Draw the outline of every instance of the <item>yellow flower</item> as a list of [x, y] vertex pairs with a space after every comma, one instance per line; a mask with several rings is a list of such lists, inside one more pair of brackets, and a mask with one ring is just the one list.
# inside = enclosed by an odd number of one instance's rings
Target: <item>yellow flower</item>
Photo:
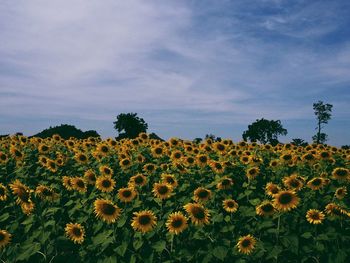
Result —
[[116, 184], [115, 180], [114, 180], [109, 176], [99, 176], [96, 180], [96, 188], [103, 192], [109, 192], [113, 191]]
[[166, 225], [167, 228], [170, 233], [177, 235], [185, 230], [188, 226], [187, 222], [187, 218], [180, 212], [176, 212], [170, 214], [167, 220]]
[[118, 197], [121, 201], [126, 203], [130, 202], [135, 198], [137, 194], [133, 187], [129, 187], [127, 188], [122, 188], [118, 190]]
[[209, 211], [206, 209], [200, 204], [193, 203], [189, 203], [185, 205], [184, 204], [184, 208], [189, 215], [193, 224], [203, 226], [201, 225], [209, 224]]
[[269, 216], [274, 214], [275, 210], [275, 209], [272, 202], [268, 201], [265, 201], [256, 207], [256, 214], [260, 215], [261, 216]]
[[139, 212], [134, 212], [134, 217], [133, 217], [131, 225], [135, 231], [139, 231], [143, 233], [149, 232], [149, 231], [153, 230], [157, 223], [157, 218], [152, 211], [148, 210], [144, 210]]
[[299, 199], [295, 192], [290, 190], [280, 190], [275, 196], [274, 194], [274, 198], [273, 203], [274, 201], [274, 207], [281, 211], [288, 211], [292, 209], [296, 208], [299, 202]]
[[249, 234], [249, 235], [244, 236], [240, 237], [236, 246], [237, 246], [239, 252], [243, 254], [250, 254], [254, 249], [257, 241], [256, 240], [253, 236]]
[[81, 226], [81, 224], [75, 223], [68, 223], [70, 224], [66, 224], [65, 230], [66, 236], [70, 239], [75, 243], [79, 244], [83, 243], [84, 239], [85, 233], [84, 227]]
[[113, 204], [112, 201], [103, 199], [96, 199], [94, 203], [94, 211], [96, 215], [97, 218], [99, 218], [108, 223], [114, 223], [119, 217], [121, 213], [121, 209], [116, 205]]
[[307, 221], [312, 224], [321, 224], [325, 217], [324, 213], [318, 210], [314, 209], [311, 209], [307, 211], [306, 216]]
[[8, 243], [9, 245], [12, 235], [10, 233], [5, 230], [0, 230], [0, 249], [1, 249], [7, 245]]
[[231, 199], [227, 199], [223, 201], [223, 207], [226, 212], [233, 213], [237, 211], [239, 206], [237, 202], [235, 200]]
[[198, 187], [194, 192], [194, 195], [193, 199], [197, 202], [201, 202], [203, 203], [207, 201], [211, 198], [211, 191], [202, 187]]
[[154, 183], [152, 192], [153, 192], [155, 197], [162, 199], [166, 199], [170, 197], [173, 190], [173, 189], [170, 184], [164, 183]]

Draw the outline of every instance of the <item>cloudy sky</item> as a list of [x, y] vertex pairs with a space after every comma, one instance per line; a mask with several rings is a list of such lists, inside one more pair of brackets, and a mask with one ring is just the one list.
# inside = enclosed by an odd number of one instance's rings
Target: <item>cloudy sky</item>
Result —
[[259, 118], [280, 119], [288, 134], [282, 141], [300, 137], [310, 142], [316, 123], [312, 107], [313, 102], [321, 100], [334, 105], [332, 119], [324, 130], [330, 137], [329, 143], [336, 145], [350, 144], [350, 0], [313, 1], [303, 0], [271, 0], [199, 1], [104, 0], [19, 0], [15, 1], [1, 0], [0, 8], [0, 135], [21, 131], [26, 135], [32, 135], [47, 127], [66, 123], [75, 125], [83, 130], [95, 129], [104, 137], [117, 135], [112, 126], [116, 116], [123, 112], [137, 112], [149, 125], [149, 132], [154, 132], [166, 139], [173, 136], [191, 139], [210, 133], [239, 142], [247, 125]]

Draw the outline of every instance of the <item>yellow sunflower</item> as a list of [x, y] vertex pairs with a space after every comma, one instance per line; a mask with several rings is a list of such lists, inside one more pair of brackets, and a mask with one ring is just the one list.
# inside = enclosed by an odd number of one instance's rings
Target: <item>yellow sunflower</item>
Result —
[[225, 200], [224, 200], [222, 204], [225, 211], [229, 213], [233, 213], [237, 211], [239, 206], [237, 202], [235, 200], [231, 199], [227, 199]]
[[325, 183], [324, 182], [324, 178], [320, 177], [315, 177], [317, 178], [314, 178], [307, 182], [307, 186], [311, 189], [314, 190], [318, 190], [324, 187]]
[[259, 175], [260, 171], [261, 170], [257, 167], [251, 167], [253, 168], [249, 168], [246, 172], [246, 175], [250, 180], [255, 178]]
[[142, 174], [137, 174], [133, 176], [132, 176], [129, 181], [129, 185], [132, 186], [139, 186], [141, 187], [147, 184], [147, 177]]
[[31, 190], [27, 186], [22, 183], [17, 179], [13, 182], [14, 183], [9, 184], [10, 188], [11, 189], [13, 194], [17, 197], [16, 202], [17, 204], [30, 203], [31, 201]]
[[170, 185], [174, 188], [177, 187], [178, 183], [174, 175], [170, 174], [163, 173], [161, 176], [162, 181]]
[[208, 201], [211, 197], [211, 191], [202, 187], [199, 187], [194, 191], [194, 195], [193, 199], [197, 202], [201, 202], [203, 203]]
[[290, 190], [280, 190], [275, 196], [274, 194], [274, 198], [273, 203], [275, 208], [281, 211], [288, 211], [292, 209], [296, 208], [299, 203], [299, 198], [294, 191]]
[[68, 223], [70, 224], [66, 224], [65, 230], [66, 236], [70, 239], [75, 243], [79, 244], [83, 243], [85, 234], [85, 231], [83, 226], [80, 225], [82, 224], [76, 223]]
[[175, 212], [170, 214], [166, 222], [166, 226], [169, 232], [173, 234], [177, 235], [184, 231], [188, 226], [187, 222], [187, 218], [180, 212]]
[[157, 218], [153, 212], [149, 210], [145, 210], [141, 211], [132, 213], [134, 214], [131, 225], [135, 231], [139, 231], [143, 233], [145, 233], [151, 231], [156, 226], [157, 222]]
[[103, 192], [109, 192], [113, 191], [116, 184], [115, 180], [113, 179], [109, 176], [98, 176], [96, 180], [96, 188]]
[[7, 189], [4, 185], [0, 183], [0, 201], [5, 201], [7, 198]]
[[7, 162], [8, 160], [8, 158], [6, 154], [2, 152], [0, 152], [0, 164], [3, 164]]
[[108, 155], [108, 154], [110, 151], [109, 146], [106, 144], [99, 144], [96, 149], [98, 153], [99, 154], [100, 154], [104, 156]]
[[327, 215], [334, 216], [341, 216], [345, 214], [347, 214], [347, 213], [343, 208], [338, 205], [334, 203], [330, 203], [326, 205], [325, 210], [324, 210]]
[[152, 174], [156, 169], [156, 166], [154, 164], [150, 163], [146, 164], [143, 166], [143, 171], [148, 174]]
[[100, 170], [101, 175], [112, 176], [113, 174], [113, 168], [112, 170], [109, 166], [103, 165], [99, 167], [99, 172]]
[[129, 158], [125, 158], [121, 160], [120, 160], [119, 164], [123, 170], [125, 170], [129, 168], [132, 164], [131, 160]]
[[158, 198], [162, 199], [166, 199], [170, 197], [173, 190], [173, 189], [170, 184], [164, 183], [154, 183], [152, 192], [153, 192], [155, 197]]
[[221, 178], [219, 183], [216, 185], [217, 189], [222, 190], [226, 190], [230, 189], [233, 185], [234, 183], [233, 179], [232, 179], [228, 177], [224, 177], [222, 178]]
[[91, 185], [95, 185], [96, 181], [96, 175], [94, 171], [90, 169], [88, 170], [84, 173], [84, 177], [87, 183]]
[[130, 187], [126, 188], [120, 188], [118, 191], [118, 197], [121, 201], [126, 203], [130, 202], [136, 197], [137, 193], [134, 188]]
[[10, 233], [5, 230], [0, 230], [0, 250], [8, 244], [9, 244], [12, 236]]
[[338, 168], [340, 167], [336, 168], [335, 168], [332, 173], [333, 178], [341, 181], [349, 179], [349, 169], [343, 168]]
[[199, 154], [201, 155], [197, 155], [196, 158], [197, 165], [200, 167], [205, 167], [207, 165], [208, 161], [208, 156], [204, 154]]
[[336, 189], [335, 193], [335, 197], [340, 200], [344, 199], [345, 195], [346, 197], [347, 191], [346, 187], [340, 187]]
[[193, 224], [201, 226], [210, 223], [209, 221], [209, 217], [210, 215], [208, 210], [204, 208], [201, 204], [193, 203], [189, 203], [185, 205], [184, 204], [184, 208], [189, 215]]
[[51, 201], [51, 202], [58, 199], [59, 195], [60, 194], [55, 193], [55, 191], [51, 188], [47, 186], [42, 185], [38, 185], [36, 188], [35, 193], [38, 197], [42, 199], [42, 200]]
[[247, 254], [247, 255], [251, 253], [254, 249], [257, 241], [256, 240], [253, 236], [249, 234], [249, 235], [244, 236], [240, 237], [236, 246], [237, 246], [239, 252], [243, 254]]
[[309, 209], [306, 214], [306, 218], [309, 223], [314, 224], [321, 224], [325, 217], [324, 213], [316, 209]]
[[223, 163], [216, 161], [210, 161], [209, 164], [212, 169], [215, 173], [220, 174], [224, 173], [225, 169], [225, 167]]
[[76, 190], [81, 193], [83, 193], [87, 192], [87, 186], [85, 182], [84, 178], [80, 177], [74, 177], [70, 180], [72, 187], [72, 189]]
[[275, 210], [275, 209], [272, 202], [267, 200], [265, 201], [264, 201], [259, 205], [256, 207], [256, 214], [258, 214], [260, 216], [269, 216], [274, 214]]
[[108, 223], [114, 223], [119, 217], [121, 213], [121, 209], [116, 205], [114, 205], [112, 201], [103, 199], [96, 199], [94, 203], [94, 211], [96, 215], [97, 218], [99, 218]]
[[67, 176], [63, 176], [62, 179], [62, 183], [65, 188], [69, 191], [73, 190], [73, 187], [71, 179], [72, 179], [71, 177]]
[[303, 181], [298, 175], [294, 174], [290, 175], [292, 176], [287, 176], [283, 178], [283, 182], [284, 186], [288, 188], [288, 189], [292, 189], [296, 191], [299, 191], [303, 186]]
[[280, 187], [277, 185], [271, 182], [270, 182], [266, 184], [265, 190], [266, 194], [272, 197], [280, 191]]
[[86, 154], [79, 152], [75, 154], [75, 160], [80, 163], [82, 164], [86, 164], [88, 162], [88, 158]]

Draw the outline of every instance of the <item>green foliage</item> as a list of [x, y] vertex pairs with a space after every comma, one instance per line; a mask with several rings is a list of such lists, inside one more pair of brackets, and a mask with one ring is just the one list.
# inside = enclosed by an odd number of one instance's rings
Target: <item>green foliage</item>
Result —
[[62, 124], [61, 125], [53, 127], [51, 127], [42, 131], [38, 133], [33, 136], [34, 137], [46, 138], [51, 137], [56, 134], [60, 135], [63, 139], [68, 139], [71, 137], [78, 139], [85, 139], [89, 137], [100, 137], [100, 136], [96, 131], [92, 130], [91, 130], [84, 132], [81, 130], [72, 125]]
[[322, 144], [326, 142], [328, 137], [327, 134], [321, 132], [322, 128], [323, 128], [322, 124], [327, 124], [328, 122], [331, 118], [331, 114], [333, 105], [329, 104], [324, 104], [324, 102], [322, 101], [317, 101], [319, 102], [313, 104], [314, 113], [315, 113], [317, 120], [317, 124], [316, 131], [317, 129], [317, 134], [312, 137], [313, 141], [318, 144]]
[[274, 121], [276, 120], [267, 120], [263, 118], [261, 119], [256, 121], [249, 125], [248, 126], [248, 130], [244, 131], [243, 135], [242, 136], [245, 141], [249, 140], [252, 142], [257, 142], [257, 141], [263, 144], [269, 143], [275, 146], [278, 142], [278, 135], [285, 135], [287, 134], [287, 130], [283, 128], [283, 127], [280, 120]]
[[120, 113], [116, 118], [118, 119], [114, 122], [114, 127], [117, 131], [119, 134], [118, 139], [128, 138], [131, 139], [136, 138], [140, 133], [145, 132], [146, 132], [148, 128], [148, 124], [144, 121], [144, 119], [137, 116], [137, 113]]

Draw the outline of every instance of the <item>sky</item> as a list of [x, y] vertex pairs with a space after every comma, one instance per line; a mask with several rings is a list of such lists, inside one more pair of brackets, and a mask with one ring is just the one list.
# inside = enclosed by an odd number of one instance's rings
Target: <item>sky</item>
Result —
[[312, 105], [320, 100], [333, 105], [332, 118], [323, 130], [329, 137], [328, 143], [337, 146], [350, 144], [350, 1], [346, 0], [237, 0], [233, 1], [217, 0], [133, 0], [127, 1], [119, 0], [1, 0], [0, 5], [0, 134], [22, 132], [26, 135], [32, 135], [46, 128], [66, 123], [84, 130], [94, 129], [104, 137], [117, 136], [112, 123], [120, 113], [135, 112], [148, 123], [149, 132], [154, 132], [163, 138], [178, 137], [185, 139], [202, 138], [209, 133], [236, 141], [242, 140], [242, 134], [249, 124], [260, 118], [280, 120], [289, 135], [279, 138], [284, 143], [296, 137], [310, 142], [315, 132], [316, 121]]

